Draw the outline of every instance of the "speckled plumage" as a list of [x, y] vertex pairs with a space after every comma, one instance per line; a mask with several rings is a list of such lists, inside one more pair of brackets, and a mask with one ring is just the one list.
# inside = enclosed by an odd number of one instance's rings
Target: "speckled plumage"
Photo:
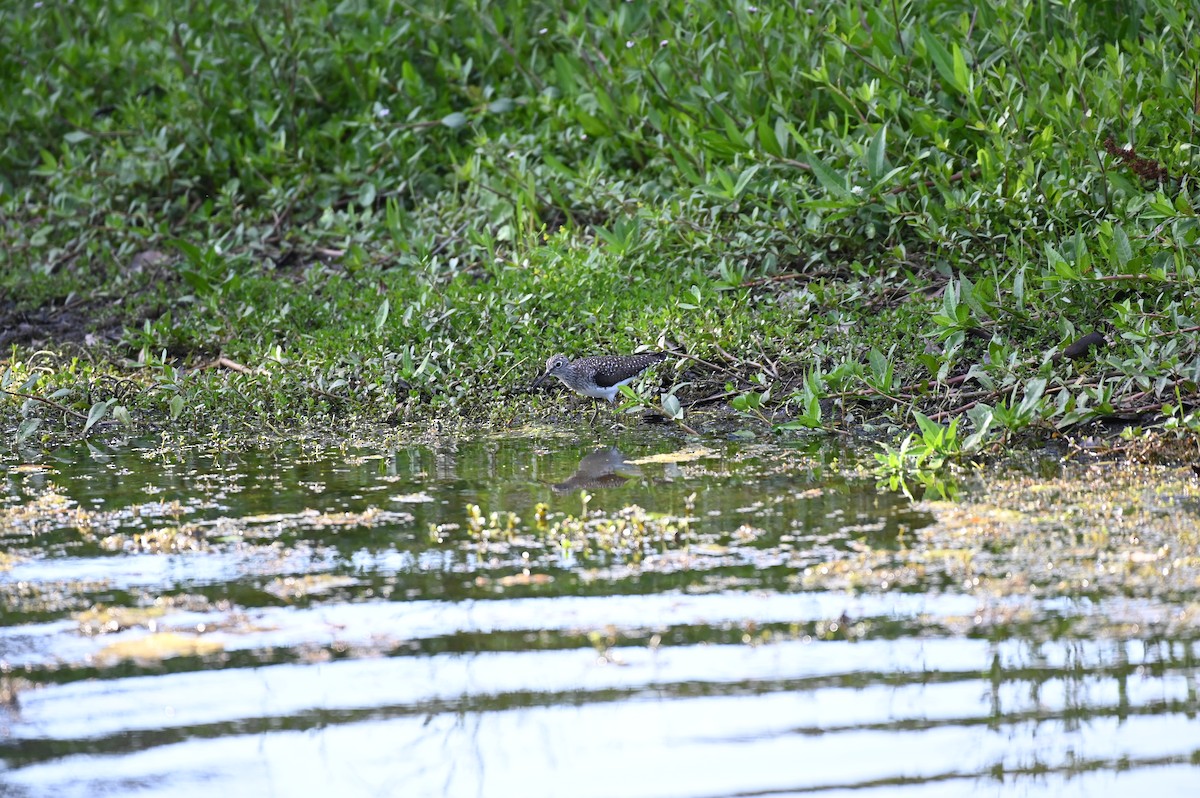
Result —
[[587, 357], [571, 361], [565, 355], [557, 354], [547, 360], [545, 372], [534, 383], [534, 387], [550, 377], [556, 377], [577, 393], [594, 398], [615, 402], [620, 386], [630, 382], [651, 366], [668, 358], [664, 352], [647, 352], [633, 355]]

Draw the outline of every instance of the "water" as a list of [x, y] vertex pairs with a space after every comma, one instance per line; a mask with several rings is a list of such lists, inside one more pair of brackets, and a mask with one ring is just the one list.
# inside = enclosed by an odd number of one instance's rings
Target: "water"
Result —
[[[877, 568], [854, 591], [815, 586], [810, 576], [842, 567], [862, 551], [904, 553], [930, 516], [844, 472], [849, 453], [831, 449], [709, 442], [703, 451], [664, 433], [641, 430], [599, 442], [511, 437], [377, 448], [303, 445], [236, 453], [139, 445], [58, 451], [31, 468], [10, 456], [0, 528], [0, 679], [0, 794], [21, 796], [402, 795], [408, 796], [1029, 795], [1194, 794], [1200, 789], [1196, 596], [987, 594], [928, 573], [879, 585]], [[1018, 565], [994, 552], [988, 568], [1009, 572]]]

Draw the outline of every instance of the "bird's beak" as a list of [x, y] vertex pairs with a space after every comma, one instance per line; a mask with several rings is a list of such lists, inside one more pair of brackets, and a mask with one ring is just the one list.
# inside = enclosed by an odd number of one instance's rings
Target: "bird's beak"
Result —
[[532, 382], [531, 388], [535, 388], [548, 378], [550, 376], [550, 372], [548, 370]]

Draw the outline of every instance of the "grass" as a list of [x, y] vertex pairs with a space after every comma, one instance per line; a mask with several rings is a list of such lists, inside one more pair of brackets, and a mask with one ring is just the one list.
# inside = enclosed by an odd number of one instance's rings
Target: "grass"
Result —
[[[1102, 418], [1155, 419], [1194, 435], [1199, 373], [1194, 163], [1200, 77], [1186, 56], [1197, 46], [1197, 21], [1169, 2], [889, 2], [877, 8], [712, 2], [622, 3], [464, 2], [451, 11], [434, 2], [192, 4], [82, 0], [69, 8], [31, 3], [0, 8], [0, 123], [1, 329], [0, 422], [21, 444], [91, 432], [114, 420], [136, 429], [287, 430], [395, 418], [516, 421], [547, 402], [524, 392], [547, 355], [670, 346], [689, 353], [663, 381], [688, 411], [691, 401], [722, 394], [759, 429], [906, 427], [964, 419], [963, 435], [986, 447], [1031, 430], [1040, 436]], [[1062, 354], [1090, 333], [1100, 342], [1077, 358]]]

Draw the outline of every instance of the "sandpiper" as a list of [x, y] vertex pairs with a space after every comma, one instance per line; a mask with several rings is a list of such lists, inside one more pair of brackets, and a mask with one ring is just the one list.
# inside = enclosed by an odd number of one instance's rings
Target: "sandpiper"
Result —
[[[547, 360], [545, 372], [533, 382], [534, 387], [550, 377], [556, 377], [574, 391], [585, 396], [615, 402], [620, 386], [629, 383], [651, 366], [668, 358], [664, 352], [647, 352], [633, 355], [587, 357], [572, 361], [562, 354], [555, 354]], [[599, 410], [598, 404], [591, 419], [593, 423]]]

